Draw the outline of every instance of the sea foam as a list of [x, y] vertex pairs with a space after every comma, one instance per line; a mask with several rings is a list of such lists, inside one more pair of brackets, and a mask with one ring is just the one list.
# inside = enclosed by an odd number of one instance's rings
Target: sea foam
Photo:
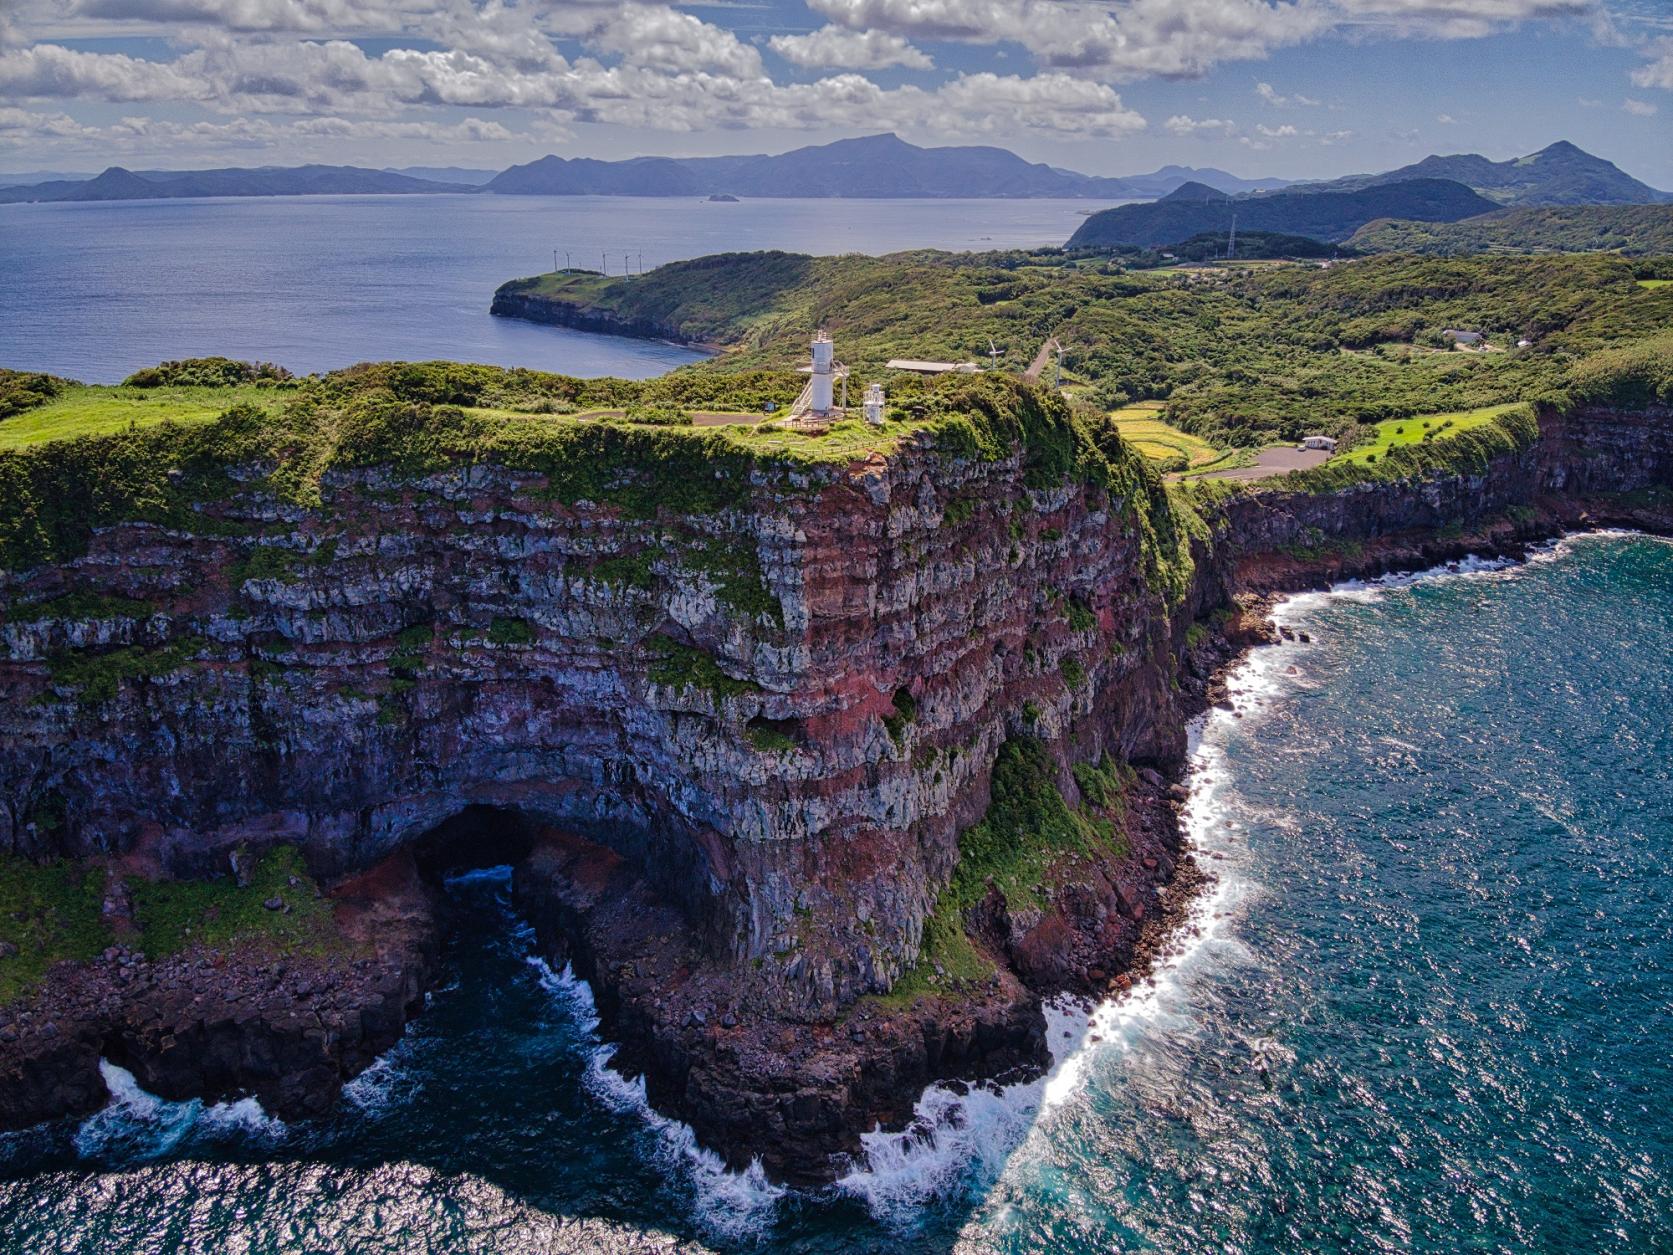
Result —
[[583, 1035], [591, 1040], [584, 1080], [589, 1093], [609, 1109], [638, 1119], [648, 1134], [650, 1155], [685, 1181], [693, 1194], [692, 1211], [699, 1226], [711, 1234], [733, 1239], [768, 1228], [777, 1214], [778, 1204], [788, 1191], [768, 1180], [758, 1160], [742, 1171], [729, 1170], [719, 1155], [701, 1146], [690, 1126], [659, 1113], [649, 1104], [643, 1077], [630, 1080], [609, 1066], [617, 1047], [598, 1040], [599, 1018], [591, 988], [567, 966], [557, 971], [539, 957], [528, 958], [542, 985], [564, 1009]]

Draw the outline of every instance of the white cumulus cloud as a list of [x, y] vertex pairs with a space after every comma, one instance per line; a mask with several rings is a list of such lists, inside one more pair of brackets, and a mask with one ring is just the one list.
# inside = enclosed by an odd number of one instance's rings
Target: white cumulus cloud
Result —
[[1232, 134], [1237, 126], [1232, 120], [1215, 118], [1197, 119], [1182, 114], [1169, 117], [1164, 124], [1164, 128], [1170, 133], [1179, 136], [1215, 135], [1224, 136]]
[[862, 70], [899, 67], [917, 70], [933, 69], [932, 59], [899, 35], [877, 30], [857, 31], [834, 25], [828, 25], [809, 34], [773, 36], [768, 42], [773, 51], [797, 66]]

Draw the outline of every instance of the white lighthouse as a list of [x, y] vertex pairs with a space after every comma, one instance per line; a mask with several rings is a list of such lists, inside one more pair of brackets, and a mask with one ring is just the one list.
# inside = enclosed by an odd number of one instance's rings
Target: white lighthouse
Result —
[[835, 362], [833, 341], [824, 330], [819, 330], [812, 342], [812, 358], [810, 412], [817, 417], [827, 417], [834, 407]]

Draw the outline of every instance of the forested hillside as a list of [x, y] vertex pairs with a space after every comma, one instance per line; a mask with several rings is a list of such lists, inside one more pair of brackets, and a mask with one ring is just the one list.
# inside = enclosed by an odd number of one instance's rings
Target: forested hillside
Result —
[[[726, 255], [667, 265], [642, 277], [606, 279], [596, 274], [547, 275], [506, 286], [544, 300], [654, 322], [687, 338], [727, 346], [718, 361], [686, 370], [703, 374], [755, 367], [787, 368], [805, 362], [810, 329], [826, 326], [856, 378], [884, 377], [884, 363], [895, 356], [975, 362], [1023, 370], [1049, 337], [1062, 343], [1066, 385], [1110, 408], [1138, 398], [1165, 400], [1170, 419], [1222, 443], [1246, 445], [1403, 416], [1526, 400], [1562, 391], [1580, 358], [1673, 331], [1673, 287], [1640, 285], [1632, 262], [1611, 255], [1450, 259], [1384, 256], [1337, 264], [1140, 272], [1056, 253], [813, 258], [777, 253]], [[1485, 351], [1454, 351], [1440, 333], [1447, 329], [1482, 330], [1489, 340]], [[888, 380], [892, 393], [909, 394], [916, 381], [898, 373]]]
[[1428, 223], [1381, 220], [1361, 228], [1349, 241], [1352, 247], [1377, 252], [1407, 252], [1440, 255], [1463, 255], [1487, 252], [1564, 252], [1619, 251], [1630, 256], [1673, 256], [1673, 205], [1591, 205], [1511, 209], [1453, 223]]

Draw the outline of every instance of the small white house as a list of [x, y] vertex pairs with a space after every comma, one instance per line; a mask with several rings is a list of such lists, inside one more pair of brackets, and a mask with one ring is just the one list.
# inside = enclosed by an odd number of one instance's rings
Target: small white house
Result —
[[1320, 450], [1333, 453], [1337, 446], [1337, 439], [1322, 435], [1307, 435], [1302, 438], [1301, 448], [1311, 450]]
[[1484, 342], [1484, 336], [1482, 332], [1458, 329], [1443, 329], [1442, 336], [1450, 340], [1455, 344], [1467, 347], [1480, 347]]

